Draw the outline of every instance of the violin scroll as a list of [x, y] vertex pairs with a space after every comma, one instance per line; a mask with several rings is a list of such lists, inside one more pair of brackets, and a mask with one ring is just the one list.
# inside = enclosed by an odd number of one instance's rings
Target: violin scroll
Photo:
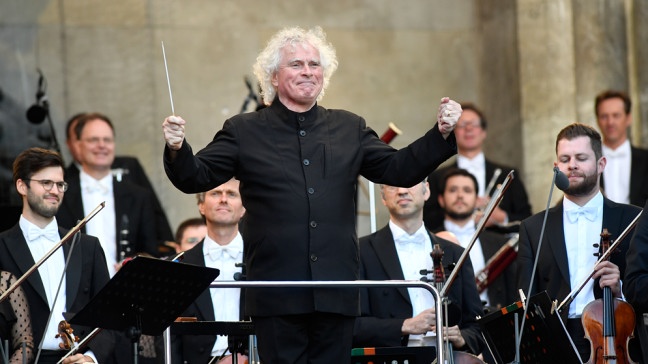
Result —
[[55, 338], [59, 338], [63, 341], [59, 345], [60, 348], [64, 350], [70, 350], [73, 348], [74, 344], [79, 342], [79, 338], [73, 334], [73, 330], [68, 322], [63, 319], [58, 325], [58, 333]]

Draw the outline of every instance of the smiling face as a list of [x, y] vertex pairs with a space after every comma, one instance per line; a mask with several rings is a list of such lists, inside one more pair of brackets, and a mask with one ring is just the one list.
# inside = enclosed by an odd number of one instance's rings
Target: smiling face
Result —
[[308, 43], [300, 43], [296, 44], [288, 44], [281, 49], [282, 58], [278, 69], [274, 74], [272, 78], [272, 84], [276, 90], [280, 101], [289, 109], [296, 112], [303, 112], [309, 110], [315, 103], [323, 87], [323, 70], [320, 59], [319, 51]]
[[486, 130], [483, 129], [479, 115], [474, 110], [467, 109], [462, 112], [454, 130], [459, 154], [470, 156], [480, 152], [487, 134]]
[[110, 172], [110, 168], [114, 160], [115, 150], [114, 131], [108, 123], [100, 119], [94, 119], [87, 122], [84, 126], [81, 132], [78, 144], [81, 157], [81, 161], [85, 172], [96, 171], [106, 174]]
[[35, 223], [51, 220], [56, 214], [62, 202], [64, 192], [59, 189], [55, 183], [49, 191], [38, 181], [46, 181], [63, 182], [64, 173], [63, 167], [47, 167], [40, 170], [33, 174], [28, 181], [20, 179], [16, 181], [16, 188], [20, 195], [23, 196], [23, 214], [31, 221]]

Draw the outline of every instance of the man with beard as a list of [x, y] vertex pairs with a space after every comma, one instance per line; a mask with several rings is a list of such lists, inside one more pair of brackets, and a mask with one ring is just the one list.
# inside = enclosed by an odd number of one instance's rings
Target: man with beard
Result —
[[[570, 180], [562, 201], [549, 210], [541, 251], [538, 250], [544, 212], [536, 214], [523, 221], [520, 230], [520, 242], [518, 255], [519, 275], [518, 287], [526, 291], [529, 287], [535, 259], [538, 254], [538, 263], [531, 292], [526, 292], [527, 297], [545, 290], [552, 299], [562, 301], [574, 289], [580, 286], [593, 271], [593, 276], [571, 303], [560, 312], [563, 321], [582, 359], [586, 361], [590, 355], [590, 344], [585, 335], [581, 320], [584, 307], [593, 300], [602, 297], [602, 287], [610, 287], [614, 297], [621, 297], [621, 277], [624, 273], [626, 262], [625, 258], [630, 239], [624, 239], [618, 246], [618, 253], [612, 254], [610, 261], [603, 261], [595, 267], [601, 248], [597, 244], [601, 241], [600, 232], [606, 227], [614, 241], [640, 211], [639, 207], [616, 203], [604, 197], [600, 191], [600, 177], [606, 167], [606, 158], [602, 156], [601, 136], [596, 130], [584, 124], [574, 123], [561, 130], [556, 139], [556, 159], [554, 163]], [[631, 342], [630, 356], [639, 358], [639, 347]]]
[[[56, 338], [59, 321], [64, 320], [63, 312], [75, 313], [82, 309], [90, 300], [109, 280], [104, 253], [96, 237], [80, 234], [73, 250], [68, 243], [53, 253], [22, 285], [27, 297], [32, 323], [35, 344], [40, 349], [37, 362], [43, 364], [55, 363], [67, 352], [59, 348], [60, 339]], [[30, 148], [19, 155], [13, 163], [13, 178], [16, 189], [23, 201], [22, 214], [18, 223], [10, 229], [0, 234], [0, 268], [20, 277], [35, 265], [69, 231], [58, 226], [55, 216], [61, 204], [68, 185], [64, 180], [63, 161], [58, 153], [40, 148]], [[90, 351], [67, 358], [63, 363], [105, 363], [114, 350], [114, 335], [105, 330], [89, 342]], [[74, 334], [82, 338], [93, 328], [73, 326]], [[58, 284], [65, 272], [65, 278]], [[60, 288], [61, 295], [56, 296]], [[66, 260], [70, 261], [66, 268]]]
[[[445, 217], [443, 224], [432, 230], [436, 232], [445, 231], [453, 233], [462, 247], [466, 248], [469, 244], [476, 232], [476, 224], [473, 216], [478, 203], [478, 183], [476, 177], [465, 169], [451, 168], [444, 175], [441, 182], [441, 191], [437, 198]], [[501, 275], [490, 283], [488, 288], [481, 292], [480, 297], [487, 307], [500, 308], [508, 305], [517, 299], [517, 290], [515, 274], [516, 268], [515, 264], [510, 264]], [[470, 251], [470, 257], [476, 274], [485, 267], [487, 261], [509, 240], [508, 236], [484, 229], [480, 234]]]

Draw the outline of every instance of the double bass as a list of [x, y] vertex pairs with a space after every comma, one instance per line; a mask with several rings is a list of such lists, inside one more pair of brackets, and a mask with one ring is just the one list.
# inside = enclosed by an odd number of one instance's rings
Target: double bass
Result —
[[[475, 355], [461, 351], [454, 351], [452, 343], [446, 338], [444, 338], [444, 352], [448, 357], [441, 360], [437, 360], [437, 363], [460, 364], [485, 364], [485, 362]], [[445, 271], [442, 262], [444, 252], [439, 244], [434, 244], [433, 250], [430, 254], [433, 262], [433, 276], [435, 288], [440, 292], [445, 282]], [[445, 315], [443, 321], [447, 327], [448, 325], [448, 307], [449, 303], [447, 297], [442, 297], [444, 312], [439, 314]], [[437, 329], [437, 335], [442, 334], [442, 330]]]
[[[590, 342], [591, 354], [587, 364], [630, 364], [634, 363], [628, 353], [628, 342], [633, 335], [635, 324], [635, 312], [629, 303], [613, 297], [611, 288], [606, 286], [603, 290], [603, 298], [594, 300], [586, 305], [583, 311], [581, 320], [585, 331], [586, 337]], [[601, 245], [603, 253], [610, 249], [610, 233], [604, 228], [601, 234]]]

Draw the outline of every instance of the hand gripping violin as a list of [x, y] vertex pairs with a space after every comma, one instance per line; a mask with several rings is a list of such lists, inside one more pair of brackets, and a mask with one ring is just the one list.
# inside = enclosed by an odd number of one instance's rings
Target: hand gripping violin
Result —
[[[634, 363], [628, 355], [628, 341], [632, 337], [635, 325], [635, 312], [629, 303], [613, 297], [611, 288], [606, 286], [603, 290], [603, 298], [594, 300], [586, 305], [581, 318], [586, 336], [591, 345], [591, 353], [587, 364], [619, 364]], [[601, 247], [603, 252], [610, 250], [610, 233], [604, 228], [601, 234]]]

